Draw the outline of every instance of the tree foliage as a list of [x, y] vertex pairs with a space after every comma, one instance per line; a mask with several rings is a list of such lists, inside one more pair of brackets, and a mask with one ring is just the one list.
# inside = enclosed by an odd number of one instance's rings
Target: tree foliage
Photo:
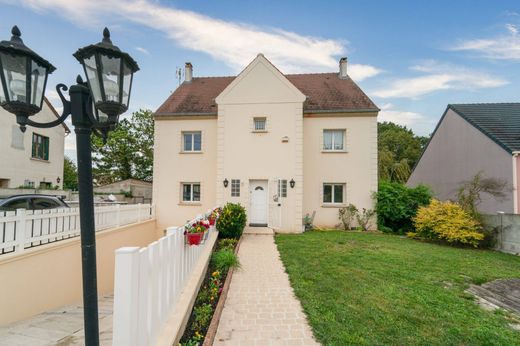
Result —
[[63, 188], [69, 190], [74, 190], [74, 191], [78, 190], [78, 174], [76, 165], [70, 158], [66, 157], [64, 159], [64, 167], [63, 184]]
[[394, 181], [399, 182], [407, 182], [412, 170], [419, 158], [429, 138], [415, 135], [412, 130], [406, 127], [389, 122], [378, 123], [378, 155], [379, 159], [378, 166], [380, 180]]
[[432, 194], [429, 188], [423, 185], [420, 185], [414, 188], [409, 188], [404, 184], [395, 182], [381, 181], [379, 184], [379, 188], [376, 194], [376, 209], [378, 221], [378, 226], [379, 230], [389, 233], [405, 234], [413, 229], [413, 225], [412, 220], [415, 216], [419, 207], [424, 206], [429, 204], [431, 199]]
[[154, 126], [153, 113], [149, 110], [140, 110], [133, 113], [129, 119], [124, 119], [120, 121], [116, 129], [110, 133], [106, 144], [104, 144], [101, 138], [93, 135], [93, 175], [98, 184], [106, 184], [121, 180], [132, 178], [147, 181], [151, 181], [153, 176], [153, 158]]

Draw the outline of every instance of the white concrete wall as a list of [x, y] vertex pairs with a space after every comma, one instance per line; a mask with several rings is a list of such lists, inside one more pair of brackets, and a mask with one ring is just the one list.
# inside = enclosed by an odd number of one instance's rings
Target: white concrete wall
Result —
[[[63, 181], [64, 149], [64, 144], [65, 130], [63, 126], [58, 126], [48, 129], [41, 129], [28, 126], [26, 132], [22, 134], [18, 127], [15, 120], [15, 116], [0, 107], [0, 163], [0, 185], [2, 179], [9, 179], [8, 186], [0, 186], [1, 187], [16, 188], [24, 184], [26, 180], [34, 182], [36, 188], [39, 187], [40, 182], [50, 182], [54, 186], [62, 187]], [[49, 160], [45, 161], [32, 158], [32, 138], [33, 132], [48, 137], [49, 137]], [[44, 101], [42, 111], [30, 119], [40, 122], [47, 122], [56, 120], [56, 117], [48, 105]], [[56, 182], [59, 176], [60, 182]]]
[[[338, 209], [351, 203], [361, 210], [362, 208], [373, 209], [374, 205], [372, 195], [377, 189], [377, 120], [376, 113], [362, 114], [351, 113], [333, 117], [311, 115], [304, 117], [304, 195], [303, 212], [311, 215], [316, 210], [314, 225], [320, 227], [333, 227], [340, 223], [338, 216]], [[323, 129], [344, 129], [346, 134], [345, 145], [346, 152], [323, 152]], [[323, 200], [323, 183], [342, 183], [346, 185], [343, 205], [324, 205]]]

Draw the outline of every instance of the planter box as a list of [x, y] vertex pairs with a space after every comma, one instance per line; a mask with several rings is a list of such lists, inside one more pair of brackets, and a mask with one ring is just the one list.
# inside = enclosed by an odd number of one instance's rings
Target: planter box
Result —
[[201, 242], [204, 236], [204, 233], [186, 233], [186, 238], [188, 245], [200, 245]]

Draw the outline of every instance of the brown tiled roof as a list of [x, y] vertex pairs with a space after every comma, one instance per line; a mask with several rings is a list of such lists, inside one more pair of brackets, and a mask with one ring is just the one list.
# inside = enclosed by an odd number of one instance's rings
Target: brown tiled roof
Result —
[[[301, 91], [307, 98], [304, 104], [304, 112], [309, 113], [327, 111], [348, 111], [365, 110], [378, 111], [377, 107], [351, 78], [339, 79], [337, 73], [322, 73], [320, 74], [294, 74], [285, 75], [291, 83]], [[189, 84], [185, 82], [178, 87], [158, 109], [155, 114], [160, 115], [192, 114], [196, 115], [217, 114], [217, 106], [215, 99], [236, 77], [205, 77], [193, 78]]]

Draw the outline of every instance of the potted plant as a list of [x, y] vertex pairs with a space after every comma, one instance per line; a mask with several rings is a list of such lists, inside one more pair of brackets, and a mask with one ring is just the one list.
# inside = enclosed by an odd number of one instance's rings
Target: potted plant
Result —
[[196, 221], [196, 222], [185, 227], [185, 234], [187, 241], [189, 245], [200, 245], [201, 242], [204, 236], [204, 234], [207, 230], [208, 228], [207, 224], [203, 221]]
[[208, 218], [209, 222], [210, 222], [210, 226], [215, 226], [217, 220], [220, 214], [220, 208], [215, 208], [211, 213]]

